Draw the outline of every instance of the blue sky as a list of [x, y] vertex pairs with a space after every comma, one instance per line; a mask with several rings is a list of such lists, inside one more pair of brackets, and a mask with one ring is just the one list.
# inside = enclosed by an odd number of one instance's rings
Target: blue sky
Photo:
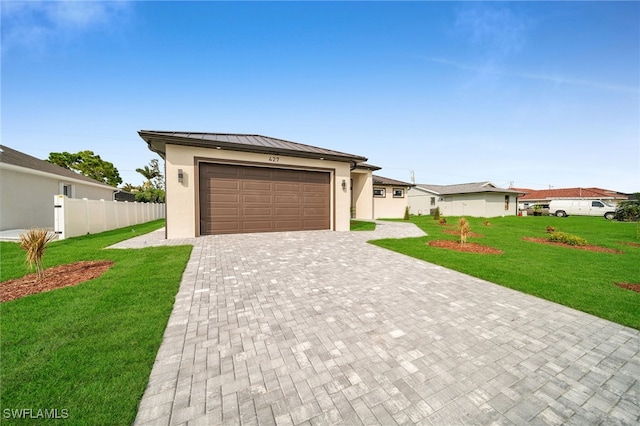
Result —
[[136, 132], [141, 129], [261, 134], [364, 156], [387, 177], [408, 181], [413, 169], [417, 183], [448, 184], [489, 180], [497, 185], [533, 188], [593, 186], [625, 192], [640, 192], [640, 3], [636, 2], [339, 2], [49, 2], [2, 2], [2, 144], [43, 159], [51, 152], [90, 150], [116, 165], [125, 182], [140, 184], [143, 178], [134, 171], [155, 157]]

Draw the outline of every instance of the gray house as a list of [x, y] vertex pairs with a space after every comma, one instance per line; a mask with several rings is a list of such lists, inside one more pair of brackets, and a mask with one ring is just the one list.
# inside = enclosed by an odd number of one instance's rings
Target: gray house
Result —
[[113, 200], [118, 189], [90, 178], [15, 150], [0, 144], [0, 231], [12, 229], [26, 229], [34, 227], [54, 228], [54, 196], [62, 194], [70, 198], [80, 198]]
[[441, 215], [451, 216], [493, 217], [511, 215], [517, 215], [518, 196], [523, 193], [510, 189], [500, 188], [489, 182], [476, 182], [462, 184], [446, 185], [417, 184], [409, 193], [408, 199], [411, 214], [420, 215], [431, 215], [439, 206]]

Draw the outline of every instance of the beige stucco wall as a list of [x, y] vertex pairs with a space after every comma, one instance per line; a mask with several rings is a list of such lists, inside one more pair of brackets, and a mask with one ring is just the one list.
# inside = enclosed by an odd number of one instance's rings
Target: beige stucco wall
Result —
[[[402, 187], [385, 185], [373, 185], [373, 188], [385, 188], [385, 197], [373, 197], [374, 211], [374, 218], [378, 219], [381, 218], [404, 218], [405, 209], [408, 205], [408, 191], [406, 187]], [[404, 197], [393, 197], [393, 189], [403, 189]]]
[[114, 189], [97, 183], [93, 185], [80, 181], [20, 167], [0, 163], [0, 230], [15, 229], [28, 229], [34, 227], [54, 228], [54, 217], [53, 196], [61, 193], [63, 184], [71, 184], [73, 188], [72, 198], [80, 198], [112, 200]]
[[354, 218], [362, 220], [374, 220], [373, 209], [373, 201], [372, 197], [373, 191], [373, 180], [371, 170], [355, 170], [351, 172], [353, 197], [352, 203], [355, 211]]
[[[350, 168], [350, 163], [324, 160], [271, 155], [260, 153], [233, 151], [229, 150], [191, 147], [175, 145], [167, 145], [165, 163], [166, 170], [167, 238], [186, 238], [199, 236], [198, 173], [198, 162], [225, 162], [258, 166], [288, 168], [299, 168], [311, 170], [323, 170], [331, 173], [331, 208], [333, 213], [331, 217], [331, 229], [338, 231], [348, 231], [350, 226], [350, 194], [349, 190]], [[183, 169], [183, 183], [178, 182], [178, 169]], [[341, 187], [344, 179], [346, 188]]]
[[[410, 214], [415, 215], [429, 215], [431, 210], [436, 208], [438, 206], [437, 201], [439, 197], [431, 192], [425, 191], [417, 187], [413, 187], [409, 193], [408, 200], [408, 204], [410, 208]], [[431, 206], [431, 197], [435, 197], [436, 204]]]

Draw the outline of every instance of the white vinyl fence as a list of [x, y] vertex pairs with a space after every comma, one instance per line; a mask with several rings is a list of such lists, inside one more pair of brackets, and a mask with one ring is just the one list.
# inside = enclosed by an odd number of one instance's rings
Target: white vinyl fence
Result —
[[54, 230], [60, 240], [77, 236], [97, 233], [165, 218], [165, 204], [97, 200], [79, 199], [69, 198], [63, 195], [55, 195], [54, 200]]

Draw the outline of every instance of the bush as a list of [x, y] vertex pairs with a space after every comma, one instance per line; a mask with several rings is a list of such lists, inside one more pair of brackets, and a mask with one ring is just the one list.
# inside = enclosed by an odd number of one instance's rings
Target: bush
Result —
[[409, 220], [410, 218], [410, 211], [408, 205], [405, 209], [404, 215], [403, 219], [405, 220]]
[[548, 237], [548, 241], [553, 242], [557, 242], [573, 246], [583, 246], [587, 245], [587, 240], [583, 238], [561, 232], [554, 232]]
[[439, 207], [436, 207], [436, 208], [433, 215], [433, 219], [436, 220], [440, 220], [440, 211]]
[[616, 209], [614, 219], [620, 221], [640, 221], [640, 201], [636, 200], [628, 200], [620, 203]]

